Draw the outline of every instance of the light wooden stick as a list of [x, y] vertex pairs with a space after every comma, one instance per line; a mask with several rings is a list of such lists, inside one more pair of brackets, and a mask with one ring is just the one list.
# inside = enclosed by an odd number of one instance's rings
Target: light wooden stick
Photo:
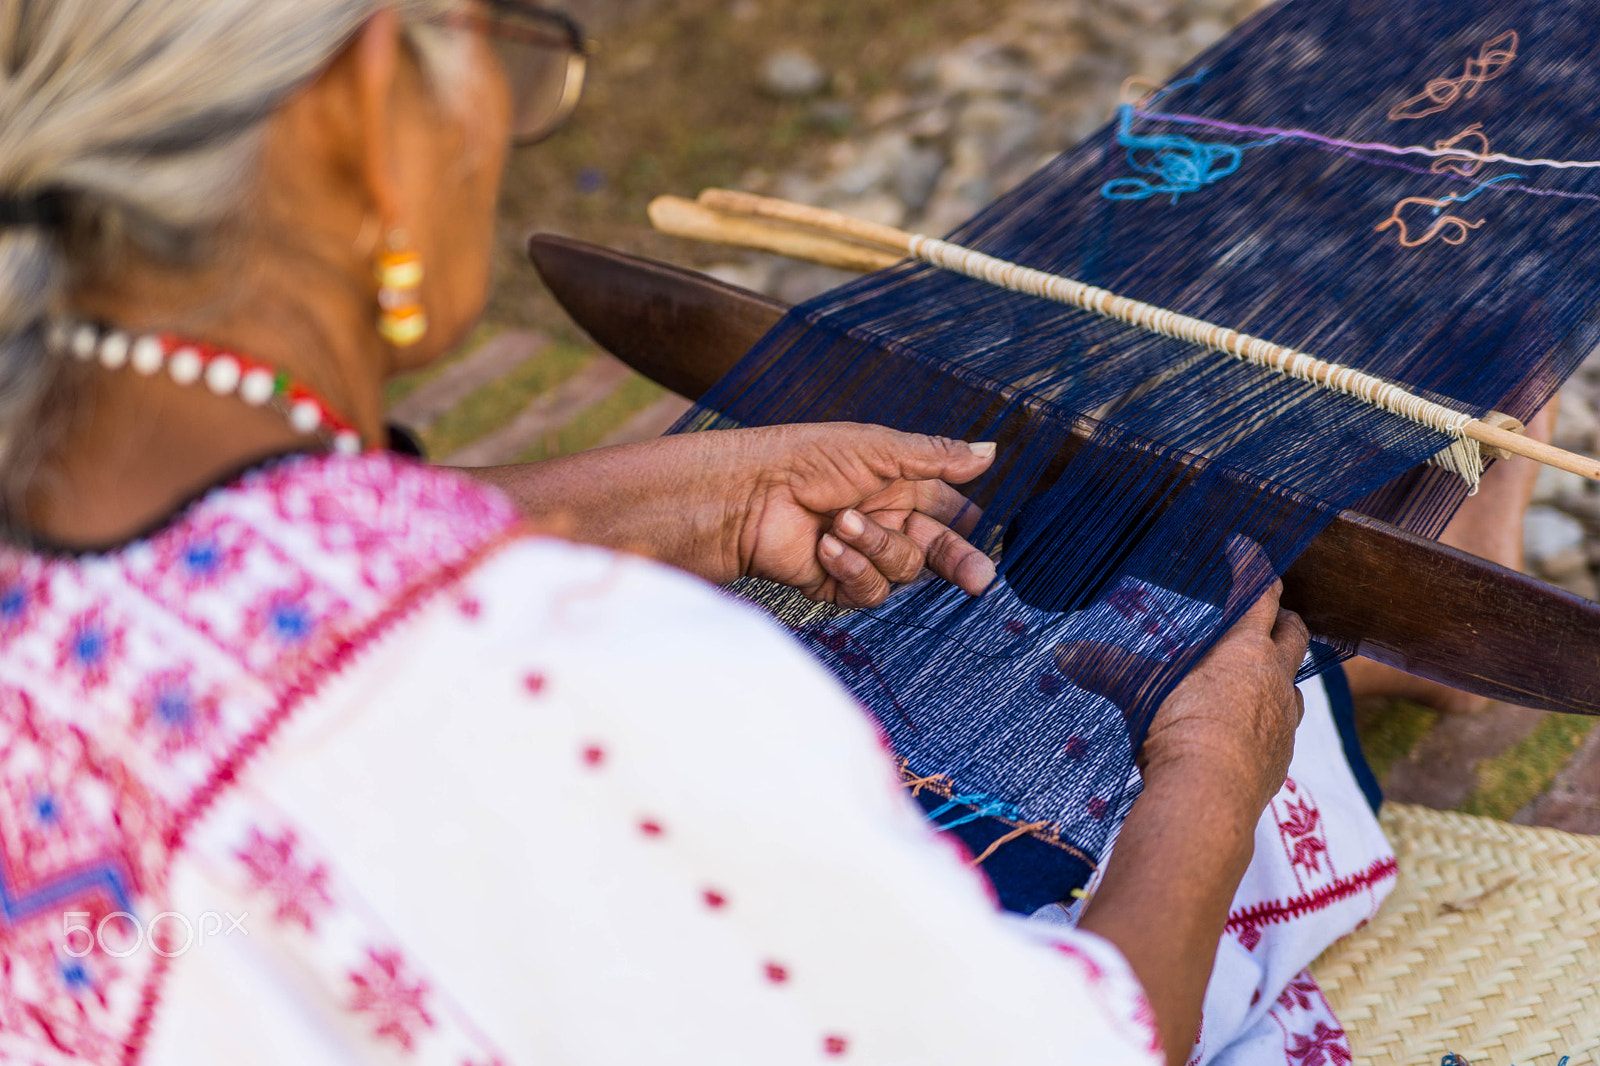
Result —
[[758, 217], [733, 216], [680, 197], [660, 196], [648, 205], [649, 218], [658, 231], [671, 235], [776, 253], [842, 269], [866, 272], [880, 270], [904, 260], [907, 256], [888, 253], [878, 246], [864, 246], [811, 230], [775, 225]]
[[[820, 232], [847, 246], [875, 247], [894, 262], [909, 257], [1010, 289], [1051, 299], [1155, 332], [1189, 341], [1357, 398], [1456, 437], [1469, 439], [1497, 454], [1517, 454], [1600, 482], [1600, 461], [1530, 439], [1495, 422], [1515, 423], [1501, 414], [1482, 420], [1434, 403], [1382, 379], [1228, 329], [1073, 281], [999, 260], [956, 245], [823, 209], [731, 190], [707, 189], [699, 195], [698, 205], [726, 221], [765, 220], [790, 228]], [[790, 254], [794, 244], [768, 225], [765, 249]], [[1474, 486], [1482, 461], [1463, 454], [1459, 471]]]

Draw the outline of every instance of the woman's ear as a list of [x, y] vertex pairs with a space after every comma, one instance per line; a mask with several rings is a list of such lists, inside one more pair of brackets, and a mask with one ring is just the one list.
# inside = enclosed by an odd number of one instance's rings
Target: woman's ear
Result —
[[[310, 84], [281, 110], [278, 120], [285, 142], [286, 183], [318, 185], [307, 169], [340, 186], [361, 216], [374, 217], [385, 228], [394, 225], [401, 207], [399, 126], [402, 116], [397, 114], [403, 49], [400, 19], [387, 7], [370, 17], [345, 47]], [[330, 186], [319, 186], [312, 192], [325, 193]]]
[[399, 213], [400, 200], [397, 170], [396, 117], [393, 112], [402, 53], [401, 21], [392, 8], [382, 8], [365, 23], [350, 46], [346, 57], [352, 64], [360, 127], [361, 175], [380, 223], [389, 226]]

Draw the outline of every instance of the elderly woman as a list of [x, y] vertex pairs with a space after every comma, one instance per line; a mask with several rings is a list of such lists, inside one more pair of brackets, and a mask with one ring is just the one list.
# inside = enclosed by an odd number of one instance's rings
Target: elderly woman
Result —
[[[1284, 988], [1324, 943], [1372, 911], [1385, 883], [1376, 876], [1332, 926], [1268, 960], [1253, 952], [1269, 921], [1230, 923], [1229, 908], [1258, 844], [1285, 832], [1269, 809], [1290, 765], [1305, 628], [1268, 593], [1167, 702], [1140, 755], [1145, 786], [1077, 926], [1003, 918], [978, 874], [915, 813], [860, 709], [774, 625], [669, 567], [570, 541], [638, 548], [711, 581], [761, 574], [844, 604], [874, 603], [925, 566], [977, 594], [995, 571], [958, 533], [959, 484], [986, 470], [994, 448], [857, 426], [795, 427], [686, 436], [483, 475], [511, 489], [526, 514], [562, 514], [565, 540], [535, 534], [494, 488], [382, 453], [382, 382], [437, 357], [462, 339], [484, 302], [497, 184], [507, 144], [545, 128], [571, 96], [559, 73], [575, 38], [562, 19], [516, 3], [458, 0], [0, 0], [0, 458], [7, 546], [0, 547], [0, 953], [0, 1059], [9, 1062], [795, 1062], [838, 1056], [869, 1062], [1185, 1062], [1216, 964], [1199, 1056], [1339, 1049], [1342, 1037], [1308, 981]], [[1351, 869], [1386, 854], [1370, 816], [1319, 828], [1302, 792], [1303, 835]], [[1362, 806], [1343, 761], [1322, 754], [1322, 810]], [[1321, 701], [1315, 743], [1338, 746]]]

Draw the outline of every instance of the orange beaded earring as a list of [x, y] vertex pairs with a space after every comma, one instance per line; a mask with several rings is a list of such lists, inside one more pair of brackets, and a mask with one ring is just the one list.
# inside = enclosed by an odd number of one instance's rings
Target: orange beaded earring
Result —
[[421, 258], [415, 251], [405, 248], [406, 238], [403, 231], [397, 230], [390, 233], [386, 249], [377, 258], [375, 273], [379, 283], [378, 300], [380, 311], [377, 324], [379, 332], [386, 340], [398, 347], [410, 346], [421, 340], [428, 330], [428, 320], [419, 300], [419, 292], [424, 272]]

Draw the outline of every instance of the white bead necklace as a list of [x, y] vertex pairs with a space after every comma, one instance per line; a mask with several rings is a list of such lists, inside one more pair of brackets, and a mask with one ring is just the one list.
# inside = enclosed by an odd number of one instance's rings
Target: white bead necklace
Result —
[[317, 395], [282, 372], [234, 352], [164, 334], [131, 335], [119, 330], [102, 328], [92, 324], [57, 322], [49, 328], [46, 346], [56, 355], [68, 355], [82, 362], [97, 362], [110, 371], [128, 367], [142, 376], [152, 376], [164, 370], [175, 383], [186, 386], [201, 382], [216, 396], [235, 395], [252, 407], [272, 405], [281, 412], [295, 432], [322, 437], [338, 454], [357, 455], [364, 449], [359, 431], [331, 410]]

